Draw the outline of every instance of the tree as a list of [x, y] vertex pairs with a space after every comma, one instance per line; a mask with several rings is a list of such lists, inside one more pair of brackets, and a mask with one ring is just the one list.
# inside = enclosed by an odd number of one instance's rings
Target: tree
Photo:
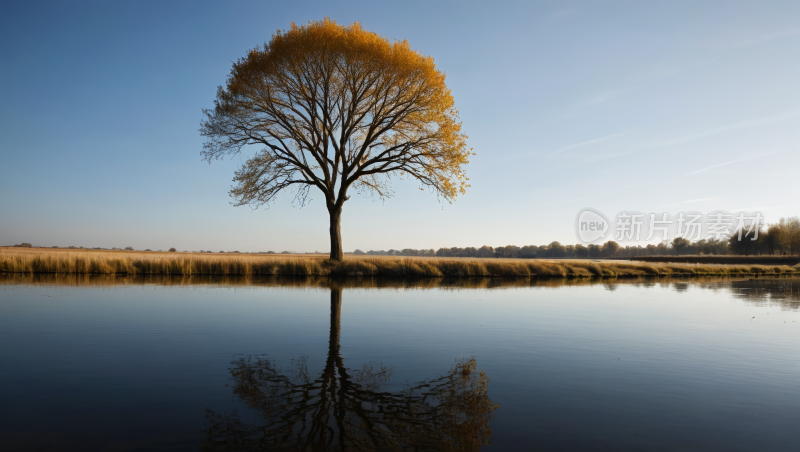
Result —
[[691, 244], [689, 240], [683, 237], [675, 237], [672, 242], [672, 246], [675, 251], [677, 255], [684, 254]]
[[309, 201], [310, 189], [315, 188], [322, 192], [330, 219], [331, 260], [342, 260], [341, 215], [351, 187], [357, 192], [383, 199], [392, 195], [390, 184], [392, 176], [413, 179], [450, 203], [469, 186], [464, 168], [472, 152], [468, 149], [451, 93], [445, 84], [445, 74], [436, 69], [433, 59], [411, 49], [407, 41], [391, 41], [365, 29], [358, 23], [344, 27], [327, 18], [302, 26], [292, 25], [290, 30], [276, 33], [269, 42], [235, 62], [225, 85], [218, 88], [214, 110], [205, 110], [200, 132], [207, 138], [202, 155], [208, 161], [239, 154], [248, 144], [264, 147], [236, 170], [231, 195], [237, 205], [266, 206], [285, 190], [293, 191], [296, 200], [302, 207]]
[[620, 246], [617, 242], [613, 241], [605, 242], [601, 248], [601, 254], [607, 257], [614, 256], [618, 250], [619, 250]]
[[513, 245], [508, 245], [504, 247], [499, 247], [495, 248], [494, 253], [495, 251], [495, 257], [502, 258], [511, 258], [515, 257], [517, 251], [517, 247]]
[[538, 247], [534, 245], [527, 245], [529, 246], [524, 246], [519, 249], [518, 253], [518, 257], [523, 258], [531, 259], [537, 257]]
[[755, 231], [749, 231], [746, 227], [735, 231], [728, 240], [728, 249], [732, 254], [745, 255], [758, 254], [763, 247], [765, 240], [765, 236], [766, 232], [761, 228]]
[[173, 247], [169, 249], [169, 252], [175, 252], [177, 251], [176, 248]]
[[494, 255], [494, 251], [492, 247], [485, 245], [479, 248], [477, 252], [477, 256], [480, 257], [486, 258], [487, 257], [493, 257]]
[[790, 247], [790, 255], [795, 255], [795, 250], [800, 249], [800, 219], [797, 216], [786, 219], [785, 226], [785, 239], [786, 246]]
[[549, 257], [554, 257], [558, 258], [566, 256], [566, 250], [564, 246], [558, 241], [554, 241], [548, 246], [549, 252]]
[[769, 224], [765, 232], [763, 241], [764, 251], [772, 255], [780, 252], [781, 246], [780, 239], [781, 229], [779, 224]]

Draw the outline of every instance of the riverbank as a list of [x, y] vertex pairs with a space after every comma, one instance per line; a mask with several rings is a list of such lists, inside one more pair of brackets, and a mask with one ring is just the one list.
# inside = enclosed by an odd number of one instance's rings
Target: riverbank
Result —
[[761, 275], [800, 275], [800, 269], [788, 266], [750, 265], [712, 265], [649, 263], [623, 263], [619, 261], [596, 262], [589, 260], [539, 260], [404, 258], [349, 256], [342, 262], [334, 262], [319, 256], [283, 255], [213, 254], [120, 251], [68, 250], [51, 250], [40, 248], [0, 248], [0, 272], [7, 273], [164, 275], [184, 276], [199, 275], [246, 275], [261, 276], [274, 275], [297, 276], [370, 276], [398, 278], [451, 277], [580, 278], [616, 278], [650, 276], [734, 276]]
[[644, 256], [625, 258], [632, 261], [670, 263], [714, 264], [743, 265], [792, 266], [800, 264], [800, 256], [783, 256], [765, 255], [753, 256], [731, 255], [672, 255], [668, 256]]

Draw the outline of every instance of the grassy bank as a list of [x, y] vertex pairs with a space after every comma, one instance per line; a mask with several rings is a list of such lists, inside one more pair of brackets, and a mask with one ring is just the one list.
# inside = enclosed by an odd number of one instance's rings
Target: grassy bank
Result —
[[600, 262], [569, 260], [558, 261], [489, 259], [485, 260], [350, 257], [342, 262], [334, 262], [318, 257], [299, 257], [178, 253], [157, 253], [114, 251], [76, 251], [37, 249], [1, 248], [0, 253], [0, 272], [11, 273], [162, 275], [168, 276], [217, 275], [242, 275], [261, 276], [274, 275], [297, 276], [371, 276], [401, 278], [447, 277], [590, 278], [610, 278], [652, 276], [727, 276], [800, 274], [800, 269], [784, 266], [746, 265], [683, 265], [679, 264]]
[[800, 263], [800, 257], [796, 256], [774, 256], [768, 255], [752, 256], [730, 255], [669, 255], [667, 256], [641, 256], [628, 259], [635, 261], [648, 262], [675, 263], [714, 264], [741, 265], [793, 266]]

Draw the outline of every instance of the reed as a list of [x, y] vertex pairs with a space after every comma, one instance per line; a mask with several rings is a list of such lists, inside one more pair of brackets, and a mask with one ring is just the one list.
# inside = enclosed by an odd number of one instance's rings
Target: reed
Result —
[[800, 269], [787, 266], [747, 265], [705, 265], [650, 263], [594, 262], [587, 260], [535, 260], [396, 258], [349, 257], [340, 263], [319, 257], [268, 255], [172, 253], [118, 251], [66, 250], [0, 248], [0, 272], [9, 273], [93, 274], [184, 276], [202, 275], [233, 276], [239, 275], [250, 276], [282, 275], [287, 276], [364, 276], [402, 278], [447, 277], [465, 278], [474, 277], [539, 278], [611, 278], [653, 276], [727, 276], [800, 274]]

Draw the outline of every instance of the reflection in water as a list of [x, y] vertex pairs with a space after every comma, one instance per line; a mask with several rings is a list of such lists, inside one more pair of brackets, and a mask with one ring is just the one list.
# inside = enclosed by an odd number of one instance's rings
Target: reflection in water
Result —
[[370, 277], [332, 277], [242, 276], [216, 276], [198, 275], [194, 276], [128, 275], [101, 275], [0, 273], [0, 284], [23, 285], [44, 285], [76, 287], [109, 287], [153, 285], [162, 286], [188, 287], [199, 286], [230, 287], [250, 286], [255, 287], [339, 288], [374, 289], [496, 289], [538, 287], [560, 288], [566, 286], [582, 286], [602, 284], [611, 291], [622, 284], [638, 286], [646, 288], [683, 284], [686, 288], [688, 283], [715, 283], [736, 281], [742, 278], [720, 277], [640, 277], [609, 280], [583, 279], [489, 278], [475, 277], [453, 278], [440, 277], [409, 279], [398, 279]]
[[673, 283], [673, 289], [677, 292], [686, 292], [689, 288], [694, 287], [715, 292], [728, 292], [736, 299], [757, 306], [778, 306], [785, 310], [798, 310], [800, 306], [800, 279], [789, 277], [768, 277], [764, 278], [753, 278], [711, 282], [700, 282], [694, 285], [682, 283]]
[[332, 287], [331, 292], [331, 323], [328, 356], [324, 369], [318, 378], [312, 379], [307, 369], [305, 357], [293, 362], [291, 368], [283, 372], [270, 359], [257, 357], [242, 358], [232, 364], [233, 392], [259, 420], [248, 424], [238, 413], [224, 414], [208, 409], [207, 433], [201, 444], [201, 450], [293, 450], [306, 451], [329, 450], [392, 450], [471, 451], [491, 442], [490, 420], [498, 406], [488, 398], [488, 379], [484, 371], [476, 372], [475, 358], [457, 360], [447, 373], [396, 392], [381, 390], [393, 374], [391, 368], [366, 364], [360, 369], [346, 368], [339, 351], [342, 287]]
[[688, 292], [692, 286], [716, 292], [723, 291], [729, 292], [746, 301], [758, 304], [773, 303], [789, 309], [800, 309], [800, 280], [796, 277], [773, 277], [751, 278], [721, 277], [642, 277], [611, 280], [572, 279], [478, 278], [443, 278], [397, 279], [369, 277], [352, 277], [342, 278], [320, 277], [252, 276], [171, 276], [149, 275], [132, 276], [126, 275], [101, 275], [0, 273], [0, 285], [38, 285], [62, 287], [101, 287], [113, 288], [151, 285], [188, 288], [214, 287], [218, 288], [241, 287], [283, 287], [328, 289], [333, 288], [343, 289], [456, 290], [484, 290], [538, 287], [554, 289], [569, 286], [603, 285], [608, 291], [614, 291], [621, 285], [630, 285], [646, 289], [659, 287], [669, 288], [679, 293]]
[[673, 284], [673, 289], [677, 292], [686, 292], [689, 288], [689, 284], [685, 282], [679, 282]]
[[581, 279], [467, 278], [443, 278], [397, 279], [369, 277], [352, 277], [342, 278], [320, 277], [252, 276], [174, 276], [142, 275], [138, 276], [118, 275], [34, 274], [0, 274], [0, 285], [37, 285], [61, 287], [100, 287], [115, 288], [151, 285], [188, 288], [275, 287], [313, 288], [324, 289], [336, 288], [340, 289], [451, 290], [488, 290], [538, 287], [555, 289], [568, 286], [603, 285], [606, 290], [615, 291], [620, 285], [629, 285], [645, 289], [660, 287], [669, 288], [678, 293], [687, 292], [693, 287], [716, 292], [728, 292], [747, 302], [753, 302], [758, 305], [775, 304], [787, 309], [800, 309], [800, 279], [793, 277], [738, 278], [734, 277], [640, 277], [611, 280]]
[[800, 307], [800, 279], [772, 279], [758, 278], [745, 281], [736, 281], [731, 284], [731, 289], [734, 294], [744, 299], [757, 305], [777, 304], [784, 308], [797, 309]]

